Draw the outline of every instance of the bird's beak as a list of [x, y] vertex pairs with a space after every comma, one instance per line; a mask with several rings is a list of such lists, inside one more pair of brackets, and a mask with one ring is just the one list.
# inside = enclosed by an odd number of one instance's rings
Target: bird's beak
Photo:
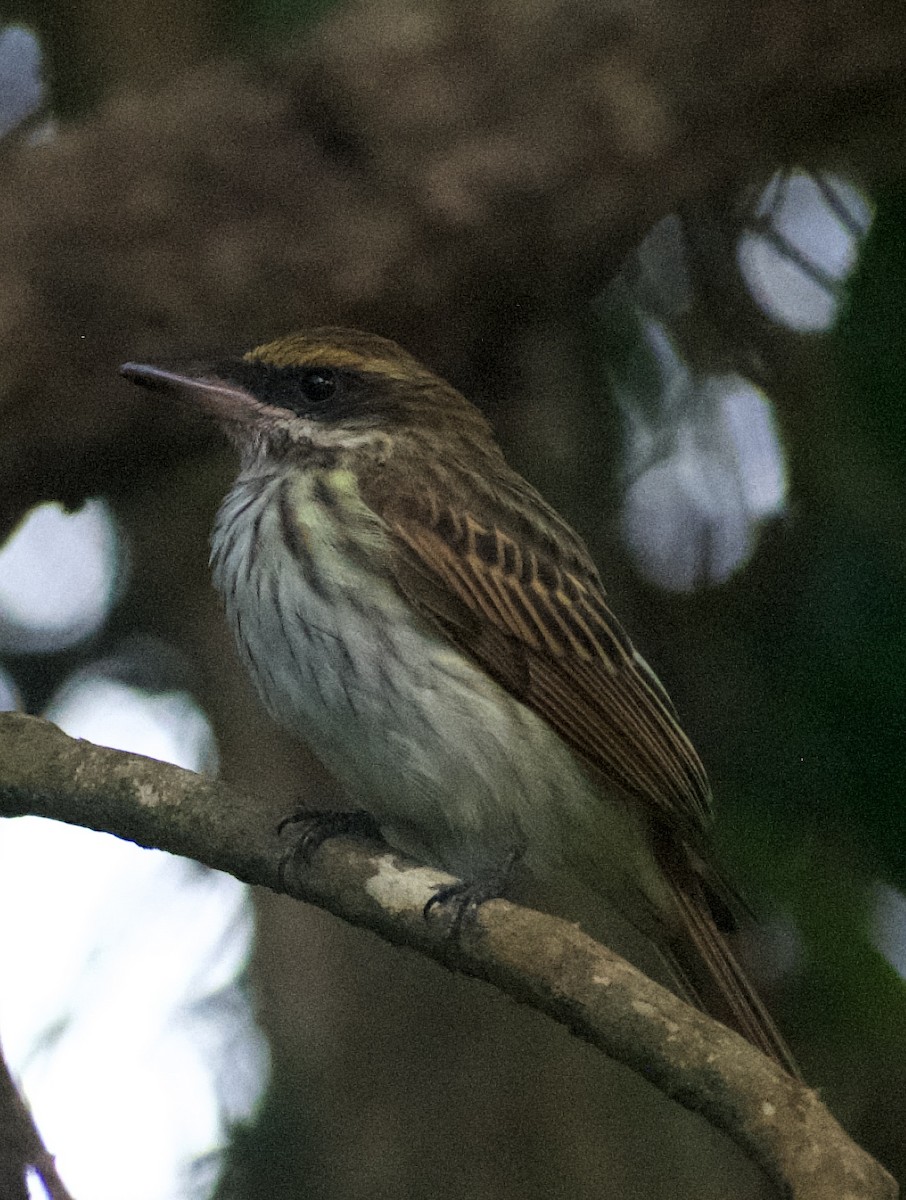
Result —
[[204, 412], [223, 422], [247, 421], [254, 400], [247, 391], [239, 386], [218, 378], [214, 372], [207, 371], [203, 368], [196, 369], [178, 370], [155, 365], [127, 362], [120, 367], [120, 374], [140, 386], [189, 400]]

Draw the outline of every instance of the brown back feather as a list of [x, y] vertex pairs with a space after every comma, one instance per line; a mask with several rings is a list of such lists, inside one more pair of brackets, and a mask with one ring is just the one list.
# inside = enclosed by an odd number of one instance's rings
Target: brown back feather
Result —
[[710, 822], [710, 791], [702, 764], [678, 722], [664, 690], [607, 606], [598, 575], [579, 539], [524, 482], [490, 506], [485, 494], [482, 520], [447, 498], [451, 490], [425, 481], [417, 491], [384, 471], [363, 479], [363, 498], [383, 519], [396, 540], [395, 572], [398, 585], [413, 605], [440, 625], [447, 636], [549, 723], [587, 761], [620, 788], [650, 805], [669, 826], [695, 838]]
[[[793, 1057], [721, 934], [709, 897], [713, 891], [724, 916], [733, 905], [730, 889], [700, 856], [711, 817], [711, 793], [701, 761], [680, 725], [666, 691], [631, 642], [607, 604], [597, 572], [581, 540], [524, 480], [510, 470], [495, 453], [488, 473], [463, 464], [431, 467], [434, 476], [424, 477], [425, 461], [419, 457], [420, 478], [392, 460], [359, 477], [364, 501], [383, 519], [395, 542], [394, 577], [401, 592], [455, 644], [550, 725], [592, 768], [647, 806], [665, 852], [658, 856], [675, 894], [683, 936], [675, 939], [670, 952], [675, 966], [694, 999], [795, 1075]], [[481, 495], [481, 519], [468, 507], [474, 494]]]

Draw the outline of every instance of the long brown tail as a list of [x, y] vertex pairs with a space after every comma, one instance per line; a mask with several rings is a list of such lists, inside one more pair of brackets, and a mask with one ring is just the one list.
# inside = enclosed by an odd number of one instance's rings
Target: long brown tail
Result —
[[705, 885], [690, 872], [681, 881], [674, 879], [674, 889], [685, 932], [671, 948], [675, 967], [700, 1008], [739, 1033], [796, 1078], [802, 1078], [792, 1054], [751, 982], [733, 954], [714, 917]]

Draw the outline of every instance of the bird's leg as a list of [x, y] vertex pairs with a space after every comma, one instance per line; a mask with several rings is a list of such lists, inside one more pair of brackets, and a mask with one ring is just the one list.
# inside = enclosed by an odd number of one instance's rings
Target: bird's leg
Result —
[[279, 864], [279, 880], [285, 891], [288, 870], [299, 862], [307, 864], [324, 841], [336, 836], [346, 835], [372, 840], [382, 840], [379, 826], [373, 817], [364, 810], [340, 810], [298, 809], [280, 821], [277, 828], [278, 836], [282, 836], [287, 829], [293, 829], [293, 840], [284, 853]]
[[427, 920], [433, 907], [441, 906], [452, 914], [450, 933], [456, 938], [465, 926], [474, 922], [480, 906], [488, 900], [502, 896], [510, 880], [514, 866], [522, 856], [522, 849], [514, 849], [509, 852], [501, 864], [467, 881], [460, 881], [440, 886], [424, 905], [423, 914]]

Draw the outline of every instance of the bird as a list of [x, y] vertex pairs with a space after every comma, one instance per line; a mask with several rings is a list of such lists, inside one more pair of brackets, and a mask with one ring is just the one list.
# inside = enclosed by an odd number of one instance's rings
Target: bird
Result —
[[533, 879], [586, 889], [609, 903], [670, 962], [675, 990], [738, 1032], [787, 1071], [798, 1073], [792, 1054], [727, 941], [739, 911], [734, 891], [717, 866], [711, 849], [712, 795], [706, 772], [663, 686], [613, 614], [592, 556], [578, 534], [506, 460], [485, 417], [466, 397], [391, 339], [359, 330], [321, 326], [277, 338], [242, 354], [191, 367], [126, 362], [120, 373], [135, 384], [186, 399], [216, 422], [239, 452], [240, 470], [218, 512], [211, 537], [211, 568], [241, 657], [270, 716], [306, 743], [390, 844], [458, 878], [431, 899], [467, 909], [504, 890], [515, 863]]

